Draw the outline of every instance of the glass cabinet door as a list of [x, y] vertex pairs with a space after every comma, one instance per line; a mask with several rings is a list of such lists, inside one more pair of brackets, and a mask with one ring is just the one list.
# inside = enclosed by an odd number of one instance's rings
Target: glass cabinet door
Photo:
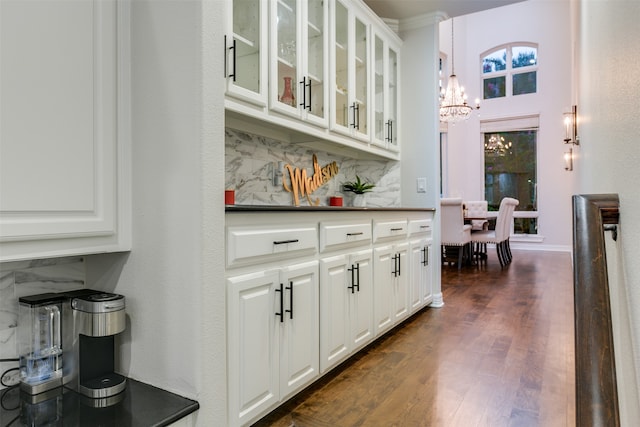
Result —
[[298, 5], [296, 0], [278, 0], [274, 3], [276, 10], [276, 44], [277, 64], [274, 85], [277, 89], [277, 93], [273, 100], [280, 104], [279, 107], [285, 106], [293, 108], [297, 111], [298, 105], [298, 42], [299, 38], [298, 29], [298, 16], [299, 12]]
[[326, 63], [327, 53], [327, 19], [328, 1], [324, 0], [308, 0], [307, 6], [306, 45], [306, 76], [303, 77], [302, 86], [304, 88], [302, 108], [306, 111], [306, 117], [321, 124], [327, 125], [326, 106], [327, 91], [326, 82], [327, 73], [328, 68]]
[[335, 1], [335, 8], [334, 48], [335, 52], [334, 65], [335, 80], [334, 121], [336, 125], [345, 128], [349, 128], [350, 122], [350, 117], [348, 93], [349, 82], [349, 62], [348, 23], [349, 14], [347, 8], [339, 1]]
[[384, 94], [385, 90], [384, 81], [384, 45], [382, 40], [377, 34], [374, 38], [373, 64], [374, 70], [374, 101], [373, 99], [374, 107], [374, 142], [384, 145], [386, 136], [386, 131], [387, 125], [385, 121], [385, 98]]
[[388, 77], [387, 106], [386, 138], [389, 145], [388, 147], [395, 150], [398, 150], [398, 132], [399, 130], [397, 118], [398, 112], [398, 53], [393, 49], [389, 47], [388, 54], [388, 65], [387, 69]]
[[355, 110], [353, 120], [352, 126], [355, 130], [356, 136], [365, 137], [368, 135], [368, 63], [368, 28], [366, 24], [356, 17], [355, 22], [355, 79], [354, 83], [355, 87], [355, 98], [351, 107]]
[[267, 48], [266, 37], [267, 33], [266, 16], [266, 2], [262, 0], [232, 0], [232, 33], [226, 36], [225, 73], [227, 80], [227, 93], [264, 105], [266, 104], [266, 60]]

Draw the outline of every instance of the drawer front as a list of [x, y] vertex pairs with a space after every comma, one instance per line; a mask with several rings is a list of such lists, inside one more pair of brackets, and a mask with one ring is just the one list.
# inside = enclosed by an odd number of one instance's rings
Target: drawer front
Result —
[[316, 224], [310, 225], [283, 227], [227, 227], [227, 266], [246, 264], [250, 262], [258, 262], [262, 259], [267, 260], [292, 256], [317, 253], [318, 243], [318, 230]]
[[372, 226], [370, 222], [346, 223], [345, 222], [335, 223], [324, 222], [320, 224], [320, 251], [322, 252], [348, 246], [363, 245], [370, 244], [372, 237]]
[[409, 229], [409, 234], [411, 235], [421, 233], [430, 233], [432, 230], [432, 223], [431, 219], [422, 219], [420, 220], [410, 220], [408, 225]]
[[390, 220], [388, 221], [375, 221], [373, 227], [373, 234], [374, 242], [387, 239], [400, 238], [406, 238], [408, 233], [408, 224], [407, 220]]

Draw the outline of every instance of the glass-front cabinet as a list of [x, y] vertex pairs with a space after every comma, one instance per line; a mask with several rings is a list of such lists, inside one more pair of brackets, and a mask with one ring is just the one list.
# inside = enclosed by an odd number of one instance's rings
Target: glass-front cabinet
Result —
[[373, 110], [374, 131], [372, 137], [372, 142], [377, 145], [393, 151], [398, 151], [398, 137], [399, 133], [398, 118], [398, 95], [399, 91], [398, 82], [398, 55], [399, 47], [394, 46], [379, 35], [375, 33], [373, 44], [373, 57], [372, 61], [373, 77]]
[[326, 128], [328, 124], [328, 115], [327, 100], [328, 96], [327, 81], [328, 70], [327, 57], [328, 2], [324, 0], [278, 0], [271, 3], [271, 49], [274, 53], [270, 59], [271, 84], [270, 89], [270, 108], [281, 113], [300, 118]]
[[230, 13], [227, 20], [231, 27], [227, 31], [225, 37], [225, 76], [227, 83], [226, 88], [227, 94], [265, 107], [267, 103], [267, 63], [268, 45], [266, 41], [268, 36], [267, 11], [267, 0], [233, 0], [229, 9]]
[[332, 11], [333, 21], [331, 44], [333, 62], [333, 69], [331, 103], [334, 109], [331, 115], [331, 130], [366, 141], [370, 140], [369, 119], [369, 30], [369, 26], [366, 21], [359, 17], [354, 9], [349, 9], [341, 0], [336, 0]]

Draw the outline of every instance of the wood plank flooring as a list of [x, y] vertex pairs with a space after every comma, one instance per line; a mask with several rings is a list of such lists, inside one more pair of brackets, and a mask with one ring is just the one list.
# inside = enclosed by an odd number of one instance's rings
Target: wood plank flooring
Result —
[[462, 268], [443, 266], [442, 278], [445, 307], [425, 309], [280, 408], [259, 421], [255, 426], [290, 427], [359, 426], [526, 427], [531, 426], [550, 427], [575, 426], [573, 303], [571, 259], [570, 253], [521, 251], [513, 250], [513, 262], [504, 269], [500, 268], [494, 250], [490, 249], [488, 263], [483, 266]]

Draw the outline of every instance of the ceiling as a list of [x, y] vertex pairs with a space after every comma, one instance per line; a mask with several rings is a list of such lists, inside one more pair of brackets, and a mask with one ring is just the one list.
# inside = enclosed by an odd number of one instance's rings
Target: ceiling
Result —
[[443, 12], [449, 17], [454, 17], [507, 5], [519, 2], [524, 0], [363, 0], [379, 17], [402, 20], [407, 18], [439, 12]]

